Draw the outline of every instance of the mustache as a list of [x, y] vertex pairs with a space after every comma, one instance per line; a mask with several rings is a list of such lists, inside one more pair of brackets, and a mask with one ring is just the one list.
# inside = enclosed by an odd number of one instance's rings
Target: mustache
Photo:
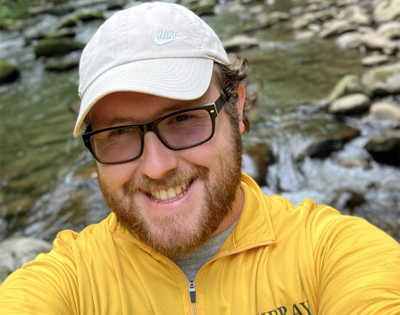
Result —
[[146, 176], [142, 177], [143, 178], [132, 179], [123, 185], [123, 191], [125, 196], [132, 196], [132, 194], [138, 191], [149, 193], [153, 190], [160, 186], [174, 187], [184, 182], [188, 183], [196, 179], [202, 179], [204, 180], [208, 178], [209, 171], [207, 167], [201, 166], [194, 166], [190, 169], [184, 171], [172, 170], [166, 173], [162, 178], [158, 179], [153, 179]]

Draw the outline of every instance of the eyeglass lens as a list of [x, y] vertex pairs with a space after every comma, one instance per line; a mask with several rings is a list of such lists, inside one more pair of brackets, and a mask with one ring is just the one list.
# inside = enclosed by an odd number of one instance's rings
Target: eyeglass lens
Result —
[[[209, 138], [212, 134], [213, 125], [211, 116], [206, 109], [198, 109], [179, 113], [168, 117], [158, 122], [157, 127], [157, 133], [166, 146], [172, 149], [179, 149], [189, 147], [203, 142]], [[116, 163], [135, 159], [140, 155], [142, 148], [142, 139], [141, 132], [138, 126], [128, 126], [102, 132], [93, 135], [90, 139], [91, 145], [93, 152], [97, 158], [105, 163]]]

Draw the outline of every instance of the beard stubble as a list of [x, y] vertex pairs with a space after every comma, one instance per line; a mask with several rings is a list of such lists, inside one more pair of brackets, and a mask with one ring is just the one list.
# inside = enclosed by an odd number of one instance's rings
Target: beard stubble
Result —
[[[193, 165], [189, 171], [182, 172], [177, 170], [170, 171], [161, 179], [154, 180], [147, 177], [134, 179], [124, 184], [122, 196], [107, 186], [100, 173], [98, 177], [100, 187], [106, 202], [117, 218], [128, 230], [134, 234], [145, 244], [168, 258], [182, 257], [198, 249], [217, 229], [221, 223], [232, 210], [236, 194], [241, 178], [241, 163], [242, 147], [241, 136], [238, 130], [231, 121], [231, 138], [227, 139], [229, 149], [217, 156], [214, 176], [210, 176], [210, 170], [203, 166]], [[202, 180], [204, 184], [204, 198], [198, 202], [202, 208], [200, 215], [194, 223], [189, 225], [181, 213], [166, 216], [151, 215], [150, 219], [144, 215], [140, 205], [135, 200], [134, 195], [139, 191], [149, 193], [153, 187], [164, 186], [173, 187], [183, 182], [193, 181], [194, 180]]]

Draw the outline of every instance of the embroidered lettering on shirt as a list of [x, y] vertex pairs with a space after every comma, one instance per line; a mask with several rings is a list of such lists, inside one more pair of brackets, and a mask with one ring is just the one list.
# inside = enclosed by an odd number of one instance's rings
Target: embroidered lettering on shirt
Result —
[[306, 302], [295, 303], [291, 306], [281, 306], [275, 309], [264, 312], [259, 313], [256, 315], [312, 315], [311, 310], [310, 310], [308, 301], [304, 301]]
[[180, 35], [177, 31], [173, 30], [161, 30], [155, 38], [155, 44], [159, 46], [163, 46], [171, 43], [174, 42], [187, 38], [189, 36], [184, 35]]

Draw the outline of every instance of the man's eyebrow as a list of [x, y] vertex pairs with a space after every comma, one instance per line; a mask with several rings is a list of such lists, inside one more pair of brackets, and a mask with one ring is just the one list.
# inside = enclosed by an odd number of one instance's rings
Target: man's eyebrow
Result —
[[112, 126], [138, 124], [143, 124], [154, 120], [158, 118], [181, 110], [188, 109], [198, 106], [195, 102], [190, 104], [186, 103], [180, 103], [182, 104], [177, 104], [161, 110], [156, 112], [152, 117], [150, 117], [145, 121], [136, 119], [132, 117], [116, 117], [111, 119], [107, 121], [107, 125]]

